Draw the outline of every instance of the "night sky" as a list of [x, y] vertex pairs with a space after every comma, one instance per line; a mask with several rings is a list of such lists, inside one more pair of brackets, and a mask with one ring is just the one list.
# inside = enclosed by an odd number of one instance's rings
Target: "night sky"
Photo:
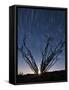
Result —
[[[18, 8], [18, 14], [17, 12], [18, 16], [18, 45], [19, 49], [21, 47], [23, 43], [23, 38], [26, 31], [27, 33], [27, 43], [26, 41], [27, 46], [31, 51], [33, 56], [35, 59], [36, 63], [39, 69], [40, 67], [40, 66], [42, 58], [41, 50], [43, 50], [45, 45], [48, 38], [48, 37], [52, 37], [53, 39], [52, 44], [51, 42], [51, 47], [54, 49], [56, 46], [60, 41], [60, 40], [64, 41], [65, 37], [65, 32], [64, 34], [65, 30], [64, 32], [65, 28], [65, 12], [63, 11], [55, 10], [39, 9], [34, 9], [22, 8]], [[33, 73], [33, 72], [30, 68], [29, 66], [22, 57], [21, 53], [18, 49], [18, 75], [20, 72], [24, 74]], [[65, 69], [65, 51], [64, 51], [58, 56], [57, 60], [58, 59], [54, 66], [52, 66], [52, 68], [48, 71], [52, 71], [63, 70]]]

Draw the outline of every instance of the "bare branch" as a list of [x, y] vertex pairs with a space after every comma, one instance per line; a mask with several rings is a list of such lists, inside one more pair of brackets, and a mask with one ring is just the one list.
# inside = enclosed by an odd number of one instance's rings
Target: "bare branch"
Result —
[[[21, 51], [22, 56], [26, 62], [26, 64], [27, 62], [30, 67], [34, 72], [35, 73], [37, 74], [38, 73], [38, 69], [34, 58], [33, 57], [31, 52], [29, 48], [27, 47], [26, 42], [26, 36], [24, 36], [23, 43], [22, 47], [18, 49]], [[26, 50], [24, 50], [25, 47]]]
[[[62, 53], [63, 50], [63, 47], [64, 47], [64, 42], [60, 41], [60, 42], [53, 51], [51, 51], [51, 54], [49, 56], [47, 56], [47, 58], [46, 58], [46, 54], [44, 54], [45, 56], [44, 56], [45, 58], [42, 58], [42, 62], [41, 62], [41, 71], [42, 73], [45, 72], [48, 70], [55, 64], [56, 61], [58, 60], [56, 59], [57, 57], [56, 56], [57, 56]], [[45, 48], [46, 49], [46, 53], [49, 52], [47, 50], [48, 49], [49, 43], [47, 42], [47, 46], [46, 47], [47, 47], [47, 49]], [[45, 51], [44, 52], [45, 52]], [[56, 58], [55, 57], [56, 57]]]

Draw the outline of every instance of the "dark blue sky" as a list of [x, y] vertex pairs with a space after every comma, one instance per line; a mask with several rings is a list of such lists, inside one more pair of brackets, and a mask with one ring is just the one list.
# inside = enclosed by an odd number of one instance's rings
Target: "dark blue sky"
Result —
[[[65, 29], [65, 13], [64, 11], [54, 10], [33, 9], [23, 8], [18, 8], [18, 47], [21, 47], [23, 43], [23, 38], [25, 33], [27, 33], [27, 45], [30, 50], [31, 50], [32, 54], [35, 59], [36, 63], [39, 69], [40, 65], [42, 56], [41, 55], [41, 49], [43, 49], [47, 40], [47, 39], [49, 36], [53, 38], [53, 40], [51, 44], [51, 47], [53, 47], [53, 50], [61, 39], [62, 40], [64, 41], [65, 35], [64, 31]], [[29, 73], [33, 73], [30, 68], [24, 60], [21, 55], [21, 52], [18, 51], [18, 73], [23, 72], [24, 74]], [[58, 56], [58, 61], [56, 63], [49, 71], [60, 70], [64, 70], [65, 68], [65, 59], [64, 55], [65, 57], [64, 53], [65, 55], [64, 51], [65, 52], [64, 50], [62, 54]]]

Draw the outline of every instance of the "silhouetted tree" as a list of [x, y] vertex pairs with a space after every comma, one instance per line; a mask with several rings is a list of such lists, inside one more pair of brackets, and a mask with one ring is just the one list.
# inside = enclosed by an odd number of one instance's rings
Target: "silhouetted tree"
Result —
[[52, 42], [51, 43], [52, 38], [50, 36], [47, 41], [43, 52], [42, 53], [42, 58], [41, 65], [40, 69], [41, 73], [47, 72], [56, 62], [58, 60], [57, 57], [60, 53], [61, 55], [62, 50], [63, 52], [64, 43], [66, 42], [60, 41], [60, 44], [59, 42], [55, 49], [51, 50], [50, 51], [49, 55], [47, 55], [48, 51], [48, 47], [50, 47], [50, 45]]
[[[53, 38], [49, 37], [48, 36], [47, 42], [44, 43], [46, 44], [44, 50], [42, 52], [42, 59], [40, 67], [41, 74], [48, 71], [56, 62], [58, 59], [57, 58], [60, 53], [61, 55], [62, 50], [63, 52], [64, 42], [63, 41], [59, 41], [61, 42], [57, 44], [56, 48], [50, 50], [50, 52], [48, 55], [48, 48], [49, 48], [51, 43], [54, 43], [52, 42]], [[23, 39], [23, 43], [21, 47], [19, 48], [18, 46], [18, 50], [19, 49], [21, 53], [23, 58], [27, 64], [28, 64], [35, 74], [38, 74], [38, 68], [36, 64], [35, 60], [32, 54], [30, 49], [29, 48], [27, 43], [27, 39], [29, 35], [29, 31], [30, 33], [33, 28], [32, 25], [33, 27], [33, 22], [35, 18], [37, 19], [38, 18], [34, 16], [38, 16], [35, 14], [38, 14], [34, 12], [36, 11], [32, 9], [31, 16], [30, 14], [30, 18], [29, 20], [27, 15], [26, 17], [28, 21], [26, 22], [30, 25], [28, 25], [28, 30], [24, 30], [26, 31], [24, 36]]]
[[25, 63], [29, 63], [28, 64], [32, 70], [33, 70], [35, 74], [38, 74], [38, 68], [35, 61], [34, 57], [32, 55], [31, 50], [27, 47], [26, 42], [26, 34], [23, 40], [23, 44], [21, 48], [19, 48], [20, 51], [24, 60], [27, 62]]

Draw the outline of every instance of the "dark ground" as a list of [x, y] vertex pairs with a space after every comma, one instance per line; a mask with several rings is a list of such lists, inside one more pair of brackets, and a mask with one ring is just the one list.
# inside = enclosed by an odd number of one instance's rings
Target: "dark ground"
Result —
[[37, 82], [35, 83], [46, 82], [58, 82], [67, 81], [67, 75], [66, 71], [63, 70], [61, 71], [47, 72], [45, 73], [40, 75], [34, 74], [21, 75], [17, 75], [17, 83], [33, 83]]

